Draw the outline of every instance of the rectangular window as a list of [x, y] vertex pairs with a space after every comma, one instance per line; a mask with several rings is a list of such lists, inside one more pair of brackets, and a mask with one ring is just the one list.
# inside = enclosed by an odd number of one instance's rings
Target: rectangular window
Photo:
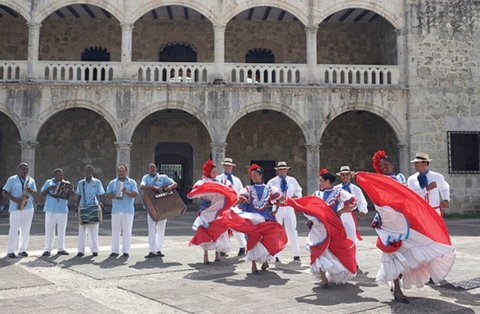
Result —
[[183, 177], [184, 176], [183, 171], [183, 165], [181, 164], [171, 164], [161, 163], [158, 168], [160, 174], [164, 174], [174, 180], [179, 184], [180, 184]]
[[480, 132], [463, 132], [451, 131], [447, 133], [448, 135], [449, 161], [449, 173], [480, 173]]

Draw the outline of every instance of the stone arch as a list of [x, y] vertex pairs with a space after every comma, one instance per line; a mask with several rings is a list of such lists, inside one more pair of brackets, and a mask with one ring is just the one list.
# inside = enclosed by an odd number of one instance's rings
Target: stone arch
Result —
[[262, 1], [258, 1], [254, 2], [248, 1], [242, 1], [243, 3], [235, 7], [229, 9], [227, 13], [221, 17], [220, 24], [226, 24], [237, 15], [242, 12], [251, 8], [256, 7], [266, 6], [279, 8], [284, 10], [290, 13], [296, 17], [304, 26], [308, 25], [308, 13], [303, 11], [297, 6], [290, 1], [280, 0], [266, 0]]
[[35, 16], [37, 21], [41, 22], [57, 10], [66, 6], [76, 4], [85, 4], [94, 5], [103, 9], [107, 11], [111, 14], [121, 23], [123, 15], [122, 8], [114, 4], [119, 2], [110, 1], [94, 0], [87, 0], [82, 1], [80, 0], [57, 0], [55, 1], [44, 2], [47, 4], [45, 6], [38, 8], [37, 15]]
[[248, 114], [254, 112], [254, 111], [269, 110], [280, 112], [292, 120], [299, 127], [303, 134], [306, 143], [312, 143], [316, 142], [312, 136], [312, 132], [308, 132], [308, 121], [292, 108], [284, 104], [278, 103], [253, 103], [239, 109], [235, 111], [233, 116], [228, 121], [226, 124], [226, 131], [222, 140], [225, 141], [230, 131], [235, 124], [239, 120]]
[[125, 126], [125, 140], [130, 141], [136, 129], [142, 122], [146, 118], [150, 115], [156, 112], [169, 109], [175, 109], [183, 111], [193, 116], [199, 120], [206, 129], [209, 135], [212, 140], [215, 138], [213, 129], [209, 122], [210, 120], [207, 114], [201, 111], [195, 106], [191, 104], [186, 103], [177, 101], [169, 101], [167, 102], [160, 102], [151, 104], [147, 106], [143, 107], [138, 111], [133, 114], [134, 118], [129, 121]]
[[395, 29], [399, 29], [403, 27], [402, 21], [400, 17], [377, 1], [360, 1], [344, 1], [340, 3], [336, 3], [328, 7], [319, 10], [319, 15], [317, 15], [314, 21], [314, 25], [318, 25], [322, 23], [326, 18], [335, 13], [342, 10], [350, 8], [359, 8], [369, 10], [378, 14], [390, 23]]
[[41, 129], [46, 122], [52, 117], [56, 114], [62, 111], [75, 108], [80, 108], [87, 109], [98, 114], [107, 121], [114, 134], [117, 140], [119, 137], [119, 125], [116, 117], [108, 111], [100, 104], [95, 103], [87, 100], [74, 100], [67, 100], [59, 102], [50, 106], [44, 110], [40, 112], [36, 121], [35, 128], [33, 132], [33, 138], [37, 139]]
[[10, 1], [0, 0], [0, 4], [4, 5], [10, 8], [15, 10], [18, 13], [28, 22], [30, 22], [30, 9], [22, 5], [22, 3], [28, 3], [26, 2], [14, 1]]
[[15, 125], [19, 133], [22, 140], [27, 140], [26, 136], [28, 135], [24, 133], [24, 129], [22, 126], [21, 118], [17, 115], [14, 113], [12, 113], [6, 105], [2, 103], [0, 103], [0, 113], [2, 113], [6, 115]]
[[204, 1], [194, 0], [187, 1], [177, 0], [168, 0], [162, 1], [150, 1], [143, 5], [137, 8], [130, 14], [126, 16], [125, 21], [127, 23], [134, 23], [143, 16], [152, 10], [161, 7], [171, 5], [181, 6], [189, 8], [197, 11], [207, 18], [213, 25], [215, 20], [215, 15], [213, 14], [213, 10], [209, 10]]
[[339, 108], [332, 108], [328, 114], [318, 130], [318, 138], [321, 139], [325, 130], [332, 121], [339, 116], [345, 113], [352, 111], [363, 111], [371, 113], [378, 116], [384, 120], [391, 127], [395, 133], [396, 138], [399, 143], [403, 143], [406, 142], [405, 131], [405, 127], [402, 122], [397, 119], [392, 112], [388, 110], [373, 104], [365, 103], [351, 103], [343, 106]]

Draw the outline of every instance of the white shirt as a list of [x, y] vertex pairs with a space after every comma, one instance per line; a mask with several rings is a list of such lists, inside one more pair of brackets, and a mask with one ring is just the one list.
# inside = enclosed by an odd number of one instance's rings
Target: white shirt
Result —
[[286, 177], [287, 185], [287, 191], [282, 193], [281, 188], [281, 180], [280, 176], [277, 176], [268, 181], [268, 185], [275, 187], [281, 194], [285, 199], [289, 198], [294, 197], [298, 198], [302, 196], [302, 189], [295, 178], [292, 177], [287, 175]]
[[427, 177], [428, 183], [436, 182], [437, 187], [427, 192], [426, 188], [421, 189], [418, 179], [419, 171], [409, 177], [407, 182], [407, 186], [420, 196], [426, 200], [433, 208], [438, 208], [442, 200], [450, 201], [450, 188], [449, 184], [445, 181], [444, 177], [439, 173], [429, 170], [426, 175]]
[[[243, 189], [243, 185], [240, 179], [232, 174], [233, 184], [233, 189], [236, 191], [237, 195], [241, 193], [239, 192]], [[217, 180], [222, 183], [222, 182], [227, 181], [231, 183], [227, 178], [227, 177], [224, 172], [216, 177], [216, 181]]]
[[[361, 189], [357, 186], [351, 183], [350, 183], [349, 187], [352, 195], [356, 198], [357, 207], [358, 211], [367, 214], [368, 212], [368, 207], [367, 209], [368, 204], [364, 195]], [[342, 184], [339, 184], [334, 187], [336, 188], [343, 188]]]

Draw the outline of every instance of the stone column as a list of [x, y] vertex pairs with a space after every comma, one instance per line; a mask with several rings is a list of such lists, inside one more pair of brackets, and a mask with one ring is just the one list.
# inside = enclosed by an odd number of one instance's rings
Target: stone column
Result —
[[27, 75], [28, 79], [33, 79], [37, 78], [36, 67], [36, 63], [38, 62], [39, 56], [40, 29], [42, 25], [39, 23], [28, 23], [29, 36], [28, 39], [28, 52], [27, 71]]
[[123, 79], [129, 79], [129, 67], [132, 60], [132, 47], [133, 29], [134, 25], [130, 23], [122, 23], [121, 26], [122, 32], [121, 55], [122, 71], [121, 75]]
[[35, 171], [35, 156], [36, 148], [38, 144], [38, 142], [34, 141], [19, 141], [19, 143], [21, 147], [21, 162], [26, 162], [29, 166], [29, 176], [33, 177], [34, 179]]
[[131, 172], [130, 165], [130, 155], [132, 143], [130, 142], [115, 142], [115, 144], [117, 152], [117, 166], [121, 164], [123, 164], [127, 166], [129, 173]]
[[406, 50], [407, 49], [405, 31], [397, 29], [395, 30], [396, 38], [396, 54], [397, 62], [399, 69], [399, 75], [398, 82], [403, 85], [408, 84], [408, 77], [407, 79], [408, 71], [408, 64]]
[[223, 167], [221, 163], [225, 157], [225, 153], [227, 144], [226, 142], [213, 142], [211, 143], [212, 153], [212, 160], [216, 166], [218, 170], [218, 173], [223, 173]]
[[409, 155], [409, 148], [408, 144], [400, 142], [397, 144], [398, 154], [398, 159], [399, 157], [398, 163], [399, 169], [397, 169], [398, 172], [402, 172], [407, 178], [409, 175], [412, 171], [409, 160], [410, 160]]
[[215, 68], [213, 76], [213, 83], [223, 83], [225, 80], [224, 70], [225, 40], [225, 33], [226, 25], [220, 24], [213, 25], [214, 33], [214, 60]]
[[317, 67], [317, 34], [318, 26], [311, 26], [305, 28], [306, 32], [306, 41], [307, 63], [308, 70], [307, 74], [308, 84], [315, 84], [319, 82], [318, 78]]
[[307, 183], [306, 192], [304, 189], [304, 195], [311, 195], [314, 191], [318, 190], [318, 175], [320, 167], [320, 149], [321, 143], [315, 143], [313, 144], [305, 144], [306, 149], [307, 169]]

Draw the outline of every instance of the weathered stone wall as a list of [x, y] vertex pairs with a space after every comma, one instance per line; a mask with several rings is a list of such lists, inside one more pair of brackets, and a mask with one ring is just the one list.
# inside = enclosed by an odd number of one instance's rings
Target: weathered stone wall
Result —
[[89, 110], [83, 109], [70, 109], [58, 113], [49, 119], [43, 126], [38, 137], [38, 144], [36, 152], [36, 170], [35, 177], [39, 190], [45, 181], [53, 176], [52, 171], [56, 168], [62, 168], [66, 179], [75, 184], [83, 177], [83, 170], [85, 165], [92, 164], [95, 169], [94, 176], [101, 180], [105, 187], [111, 179], [115, 177], [116, 160], [115, 137], [108, 123], [99, 115]]
[[145, 61], [158, 62], [160, 49], [165, 44], [174, 42], [179, 43], [184, 43], [192, 46], [196, 49], [198, 62], [213, 62], [214, 44], [214, 35], [212, 23], [206, 19], [194, 18], [187, 20], [177, 18], [173, 20], [158, 19], [154, 19], [150, 13], [135, 22], [133, 33], [133, 61]]
[[0, 47], [0, 60], [27, 60], [28, 38], [28, 28], [25, 19], [21, 18], [14, 18], [6, 14], [0, 18], [0, 38], [1, 42]]
[[293, 121], [280, 112], [266, 110], [251, 113], [242, 118], [233, 126], [228, 135], [227, 140], [226, 156], [233, 158], [237, 166], [235, 172], [244, 184], [249, 184], [248, 168], [252, 160], [272, 160], [276, 162], [283, 160], [292, 166], [288, 174], [294, 176], [306, 192], [306, 155], [305, 140], [301, 130]]
[[[430, 169], [443, 173], [451, 186], [452, 201], [449, 211], [454, 212], [480, 209], [480, 174], [448, 174], [448, 163], [447, 131], [480, 131], [480, 89], [478, 84], [480, 77], [480, 2], [463, 0], [449, 1], [419, 1], [412, 1], [409, 8], [412, 18], [408, 29], [410, 45], [408, 52], [411, 62], [409, 70], [410, 99], [410, 132], [411, 152], [427, 151], [433, 159]], [[449, 119], [456, 120], [455, 126], [448, 126]]]
[[164, 110], [152, 114], [143, 120], [136, 129], [132, 138], [131, 165], [131, 177], [140, 182], [142, 176], [146, 173], [148, 164], [155, 161], [155, 149], [158, 144], [162, 142], [176, 142], [189, 143], [193, 148], [193, 183], [202, 178], [202, 165], [206, 160], [210, 158], [211, 152], [210, 144], [211, 140], [205, 127], [197, 118], [187, 113], [177, 110]]
[[319, 64], [374, 64], [391, 65], [396, 64], [396, 38], [393, 27], [389, 23], [383, 19], [380, 18], [371, 23], [354, 23], [324, 22], [319, 25], [317, 36], [317, 55]]
[[394, 132], [390, 126], [379, 116], [363, 111], [352, 111], [341, 115], [334, 119], [327, 127], [322, 137], [320, 151], [320, 157], [321, 167], [329, 169], [330, 172], [337, 172], [342, 165], [349, 165], [353, 171], [374, 171], [372, 165], [371, 159], [374, 153], [380, 149], [385, 150], [393, 159], [398, 170], [397, 138]]
[[[16, 167], [20, 161], [20, 146], [18, 142], [20, 141], [20, 136], [17, 128], [13, 121], [3, 113], [0, 113], [0, 188], [3, 188], [4, 185], [9, 176], [16, 174]], [[4, 200], [0, 194], [0, 205]]]
[[67, 60], [76, 61], [80, 61], [82, 52], [87, 48], [98, 46], [98, 47], [107, 48], [110, 53], [111, 61], [120, 61], [121, 49], [121, 30], [119, 22], [113, 18], [99, 17], [92, 19], [88, 17], [74, 18], [61, 18], [53, 14], [42, 22], [42, 27], [40, 33], [40, 43], [39, 60], [52, 60], [63, 61]]

